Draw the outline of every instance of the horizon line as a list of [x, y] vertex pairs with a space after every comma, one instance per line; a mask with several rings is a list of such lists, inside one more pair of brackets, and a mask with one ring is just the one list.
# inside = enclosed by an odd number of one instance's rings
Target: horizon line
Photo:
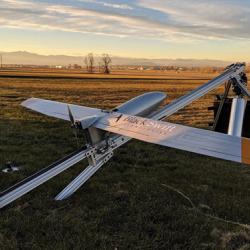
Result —
[[[156, 57], [155, 58], [149, 57], [137, 57], [123, 56], [115, 54], [107, 53], [108, 54], [112, 57], [122, 58], [135, 59], [156, 60], [189, 60], [206, 61], [210, 61], [227, 62], [231, 62], [230, 60], [222, 59], [215, 59], [217, 58], [210, 59], [206, 58], [184, 57], [180, 58], [180, 57], [173, 58], [169, 57], [164, 57], [160, 58]], [[42, 53], [24, 50], [14, 50], [12, 51], [0, 51], [0, 54], [5, 53], [16, 53], [21, 52], [38, 55], [41, 56], [59, 56], [78, 57], [84, 57], [88, 55], [89, 53], [93, 53], [94, 56], [100, 57], [105, 53], [99, 54], [100, 53], [89, 52], [85, 54], [81, 55], [68, 54], [66, 53], [55, 54], [47, 53], [49, 54], [43, 53], [45, 54]], [[246, 61], [246, 63], [250, 63], [250, 59], [249, 61]]]

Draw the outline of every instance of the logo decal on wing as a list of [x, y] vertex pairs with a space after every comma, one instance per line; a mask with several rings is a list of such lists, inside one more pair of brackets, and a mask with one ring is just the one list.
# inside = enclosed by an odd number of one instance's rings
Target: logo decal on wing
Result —
[[117, 118], [116, 122], [117, 122], [122, 118], [123, 114], [121, 114], [117, 117], [115, 118]]
[[121, 114], [118, 113], [114, 114], [106, 120], [107, 125], [115, 127], [119, 129], [124, 129], [126, 130], [134, 128], [135, 129], [140, 129], [149, 131], [152, 133], [163, 135], [167, 135], [167, 134], [171, 133], [177, 128], [175, 124], [172, 124], [155, 120], [133, 116], [128, 116], [124, 114]]
[[127, 122], [131, 124], [136, 126], [137, 128], [142, 127], [146, 127], [151, 130], [155, 132], [165, 133], [168, 132], [172, 132], [176, 127], [176, 126], [172, 124], [164, 123], [164, 124], [158, 121], [157, 121], [146, 119], [141, 118], [132, 116], [128, 116], [123, 119], [124, 122]]

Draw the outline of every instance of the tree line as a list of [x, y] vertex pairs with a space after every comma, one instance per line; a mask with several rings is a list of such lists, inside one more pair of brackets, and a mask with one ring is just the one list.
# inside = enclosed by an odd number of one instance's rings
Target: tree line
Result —
[[[112, 61], [110, 56], [108, 55], [110, 54], [103, 54], [100, 60], [99, 65], [99, 71], [101, 71], [105, 74], [110, 74], [110, 65]], [[95, 59], [93, 53], [88, 53], [84, 60], [86, 67], [87, 72], [90, 73], [94, 73], [95, 69]]]

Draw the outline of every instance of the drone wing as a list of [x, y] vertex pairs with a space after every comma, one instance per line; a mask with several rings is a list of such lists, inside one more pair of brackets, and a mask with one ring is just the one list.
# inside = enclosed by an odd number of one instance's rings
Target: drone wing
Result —
[[81, 119], [81, 118], [100, 114], [102, 113], [100, 109], [92, 108], [76, 105], [47, 100], [35, 98], [30, 98], [23, 102], [22, 103], [21, 105], [25, 107], [40, 113], [53, 117], [69, 121], [70, 120], [69, 113], [69, 105], [71, 111], [74, 116], [74, 119]]
[[149, 119], [117, 113], [111, 113], [99, 119], [93, 126], [100, 129], [114, 133], [130, 137], [147, 142], [175, 148], [200, 154], [242, 163], [250, 164], [250, 140], [245, 138], [239, 138], [220, 133], [180, 125], [176, 124]]

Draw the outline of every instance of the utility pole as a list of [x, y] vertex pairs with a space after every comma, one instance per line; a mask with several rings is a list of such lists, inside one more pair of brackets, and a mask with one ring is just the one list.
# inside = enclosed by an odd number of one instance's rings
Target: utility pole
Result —
[[2, 55], [0, 55], [0, 64], [2, 70]]

